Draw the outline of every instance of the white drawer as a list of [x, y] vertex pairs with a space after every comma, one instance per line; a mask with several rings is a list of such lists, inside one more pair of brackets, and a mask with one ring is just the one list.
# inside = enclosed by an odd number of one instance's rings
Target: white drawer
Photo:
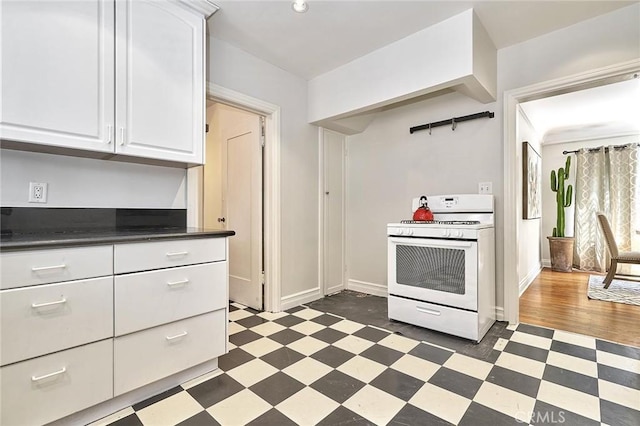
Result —
[[389, 295], [388, 300], [388, 314], [389, 318], [434, 330], [477, 341], [479, 337], [479, 326], [477, 313], [409, 299], [400, 298], [395, 296]]
[[226, 272], [226, 262], [217, 262], [116, 276], [115, 281], [115, 336], [121, 335], [190, 317], [226, 307], [228, 303]]
[[114, 394], [117, 396], [206, 361], [213, 359], [225, 353], [226, 349], [226, 308], [217, 311], [120, 337], [114, 339]]
[[113, 250], [112, 245], [104, 246], [59, 249], [9, 252], [0, 253], [0, 288], [3, 289], [74, 280], [104, 276], [113, 274]]
[[226, 238], [207, 238], [205, 239], [183, 239], [163, 241], [125, 244], [119, 244], [115, 245], [114, 264], [115, 273], [118, 274], [194, 264], [226, 260]]
[[104, 401], [113, 397], [112, 377], [113, 371], [113, 340], [109, 339], [0, 368], [0, 387], [2, 396], [0, 410], [0, 425], [29, 425], [44, 424]]
[[0, 301], [2, 344], [0, 350], [0, 366], [11, 363], [103, 339], [113, 336], [113, 277], [101, 278], [6, 290], [0, 291]]

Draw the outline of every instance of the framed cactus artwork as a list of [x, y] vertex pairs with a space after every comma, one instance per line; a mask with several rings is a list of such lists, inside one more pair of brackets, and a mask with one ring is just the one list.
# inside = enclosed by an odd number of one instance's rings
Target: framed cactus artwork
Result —
[[539, 219], [541, 216], [542, 192], [542, 170], [541, 157], [528, 142], [523, 142], [522, 152], [523, 160], [523, 219]]

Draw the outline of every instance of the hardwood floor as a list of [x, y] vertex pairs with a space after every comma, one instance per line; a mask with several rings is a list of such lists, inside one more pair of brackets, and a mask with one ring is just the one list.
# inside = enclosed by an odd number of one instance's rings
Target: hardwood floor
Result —
[[588, 335], [611, 341], [633, 346], [640, 347], [640, 306], [587, 299], [587, 285], [590, 273], [580, 272], [575, 271], [571, 273], [554, 272], [545, 267], [520, 298], [520, 322]]

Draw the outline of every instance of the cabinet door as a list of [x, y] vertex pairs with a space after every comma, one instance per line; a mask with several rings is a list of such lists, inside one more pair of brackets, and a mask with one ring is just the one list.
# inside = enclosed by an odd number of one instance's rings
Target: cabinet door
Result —
[[0, 291], [0, 327], [3, 343], [0, 347], [0, 364], [3, 365], [103, 339], [113, 336], [113, 277], [103, 277], [94, 279], [36, 286]]
[[48, 1], [0, 1], [0, 68], [0, 92], [3, 96], [0, 111], [0, 138], [9, 140], [99, 151], [114, 151], [109, 139], [114, 129], [114, 0], [95, 0], [73, 1], [52, 0]]
[[107, 400], [113, 397], [113, 338], [55, 353], [0, 368], [0, 425], [42, 425]]
[[116, 105], [117, 137], [116, 153], [127, 155], [203, 164], [204, 120], [204, 49], [205, 23], [203, 18], [172, 2], [153, 0], [117, 0], [116, 5]]
[[227, 291], [226, 262], [210, 263], [116, 276], [114, 290], [115, 335], [121, 335], [224, 308], [228, 305]]
[[227, 334], [226, 336], [227, 318], [226, 309], [221, 309], [213, 312], [119, 337], [114, 339], [114, 395], [117, 396], [220, 356], [226, 353]]

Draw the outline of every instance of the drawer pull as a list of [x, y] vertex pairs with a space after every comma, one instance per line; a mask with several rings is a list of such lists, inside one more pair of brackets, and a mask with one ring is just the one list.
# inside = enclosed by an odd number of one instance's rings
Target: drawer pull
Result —
[[441, 315], [441, 312], [439, 311], [434, 310], [420, 307], [416, 307], [416, 309], [420, 312], [432, 315], [439, 316]]
[[37, 377], [36, 376], [32, 376], [31, 380], [34, 382], [49, 378], [54, 376], [62, 374], [66, 372], [66, 367], [63, 367], [63, 368], [57, 371], [47, 374]]
[[189, 279], [185, 279], [183, 280], [171, 282], [167, 282], [167, 285], [170, 287], [185, 285], [189, 283], [190, 281]]
[[183, 337], [187, 335], [189, 333], [186, 331], [183, 332], [173, 336], [166, 336], [166, 340], [169, 341]]
[[61, 304], [63, 304], [67, 302], [67, 299], [63, 297], [62, 298], [62, 299], [56, 301], [50, 302], [41, 303], [37, 304], [36, 303], [32, 303], [32, 308], [38, 308], [56, 305]]
[[189, 254], [189, 252], [187, 251], [183, 251], [181, 252], [174, 252], [166, 253], [166, 256], [169, 257], [185, 256]]
[[50, 270], [57, 269], [62, 269], [66, 268], [66, 264], [63, 264], [59, 265], [50, 266], [42, 267], [33, 267], [30, 269], [34, 272], [37, 272]]

